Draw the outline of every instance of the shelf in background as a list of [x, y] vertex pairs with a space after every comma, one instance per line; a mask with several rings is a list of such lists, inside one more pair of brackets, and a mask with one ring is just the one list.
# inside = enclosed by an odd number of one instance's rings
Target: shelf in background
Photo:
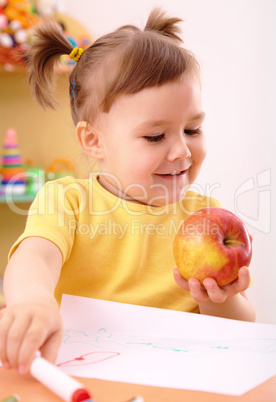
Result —
[[26, 74], [27, 71], [25, 67], [21, 66], [13, 66], [11, 70], [10, 69], [6, 69], [1, 63], [0, 66], [0, 76], [13, 75], [17, 75]]
[[30, 203], [34, 200], [35, 196], [36, 195], [24, 194], [22, 195], [0, 195], [0, 204], [9, 204], [9, 200], [10, 201], [13, 203]]
[[[28, 72], [26, 67], [18, 65], [16, 66], [11, 70], [7, 69], [2, 65], [0, 63], [0, 76], [7, 76], [27, 74]], [[72, 71], [74, 67], [74, 65], [68, 65], [60, 63], [56, 68], [55, 66], [55, 72], [58, 74], [70, 74]]]

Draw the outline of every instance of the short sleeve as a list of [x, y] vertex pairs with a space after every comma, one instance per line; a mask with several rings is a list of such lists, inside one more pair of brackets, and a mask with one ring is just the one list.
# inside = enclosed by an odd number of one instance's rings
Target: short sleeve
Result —
[[42, 237], [51, 241], [60, 249], [63, 257], [63, 263], [68, 260], [74, 242], [75, 230], [80, 208], [80, 195], [83, 189], [75, 179], [69, 178], [49, 182], [39, 191], [29, 210], [25, 229], [23, 233], [17, 240], [12, 247], [9, 253], [9, 259], [19, 245], [25, 238], [32, 237]]

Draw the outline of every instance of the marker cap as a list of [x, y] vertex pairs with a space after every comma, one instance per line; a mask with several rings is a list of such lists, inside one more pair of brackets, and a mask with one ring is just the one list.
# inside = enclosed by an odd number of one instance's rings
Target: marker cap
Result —
[[72, 402], [81, 402], [86, 401], [90, 399], [91, 399], [91, 397], [87, 390], [83, 389], [79, 389], [75, 391], [72, 396]]

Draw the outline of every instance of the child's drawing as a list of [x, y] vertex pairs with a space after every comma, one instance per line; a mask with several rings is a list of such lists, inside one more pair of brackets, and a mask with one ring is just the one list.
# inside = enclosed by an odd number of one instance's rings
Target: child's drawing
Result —
[[80, 366], [91, 365], [93, 364], [102, 362], [109, 359], [117, 356], [121, 354], [118, 352], [111, 352], [107, 351], [103, 352], [99, 351], [95, 351], [93, 352], [84, 354], [71, 360], [70, 360], [57, 364], [57, 366], [62, 367], [71, 367]]
[[[165, 353], [170, 353], [187, 355], [196, 357], [204, 355], [213, 354], [235, 352], [241, 353], [252, 352], [259, 354], [267, 354], [276, 353], [276, 339], [247, 339], [225, 340], [220, 342], [203, 340], [202, 341], [187, 339], [168, 338], [147, 336], [139, 336], [124, 334], [112, 333], [105, 328], [101, 328], [97, 331], [82, 331], [66, 329], [64, 335], [63, 343], [67, 345], [70, 344], [73, 352], [73, 344], [84, 345], [89, 345], [89, 352], [73, 358], [67, 361], [58, 363], [58, 366], [68, 367], [98, 364], [107, 360], [117, 357], [127, 351], [132, 350], [141, 350], [149, 352], [157, 351]], [[76, 350], [80, 350], [77, 346]]]
[[64, 295], [61, 308], [65, 331], [57, 362], [60, 368], [70, 375], [137, 384], [212, 392], [234, 395], [240, 395], [267, 380], [276, 374], [276, 327], [271, 325], [249, 323], [159, 309], [73, 296]]

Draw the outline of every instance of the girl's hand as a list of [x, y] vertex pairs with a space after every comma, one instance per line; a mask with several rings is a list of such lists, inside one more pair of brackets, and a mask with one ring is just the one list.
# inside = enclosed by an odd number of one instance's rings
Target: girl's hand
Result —
[[36, 304], [30, 303], [26, 303], [5, 308], [0, 313], [0, 359], [4, 367], [9, 368], [15, 368], [20, 374], [24, 374], [28, 373], [36, 351], [40, 350], [43, 357], [49, 361], [54, 363], [57, 356], [58, 350], [62, 340], [63, 332], [62, 320], [58, 308], [50, 305]]
[[233, 282], [223, 287], [219, 287], [214, 279], [210, 278], [203, 279], [203, 287], [198, 280], [194, 278], [190, 278], [188, 281], [183, 278], [176, 267], [174, 270], [174, 277], [177, 284], [185, 290], [189, 291], [196, 302], [200, 303], [204, 303], [208, 301], [212, 301], [214, 303], [223, 303], [229, 298], [237, 294], [245, 291], [248, 287], [250, 283], [250, 276], [249, 272], [248, 267], [244, 266], [239, 269], [238, 278]]

